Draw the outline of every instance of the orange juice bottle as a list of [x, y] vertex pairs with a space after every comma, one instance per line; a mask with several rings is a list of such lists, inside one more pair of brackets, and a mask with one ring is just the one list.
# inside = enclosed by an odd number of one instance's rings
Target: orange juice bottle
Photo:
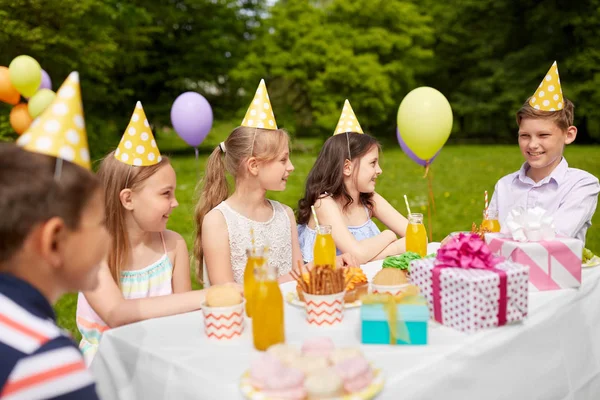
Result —
[[428, 244], [426, 231], [423, 222], [423, 214], [419, 213], [411, 213], [409, 216], [409, 222], [406, 234], [406, 250], [417, 253], [423, 257], [427, 255], [427, 244]]
[[314, 265], [328, 265], [335, 269], [336, 247], [332, 235], [332, 229], [330, 225], [321, 225], [316, 228], [317, 233], [313, 249], [314, 259]]
[[498, 218], [498, 211], [489, 209], [483, 211], [483, 220], [481, 224], [482, 228], [487, 228], [491, 232], [500, 232], [501, 229]]
[[246, 313], [248, 317], [252, 317], [252, 301], [254, 288], [256, 284], [255, 277], [255, 269], [265, 264], [265, 256], [266, 248], [262, 247], [253, 247], [246, 250], [247, 257], [247, 261], [244, 273], [244, 295], [246, 299]]
[[257, 350], [264, 351], [274, 344], [285, 342], [284, 316], [284, 310], [283, 297], [277, 279], [275, 267], [264, 263], [263, 266], [256, 268], [256, 285], [253, 292], [252, 326], [254, 346]]

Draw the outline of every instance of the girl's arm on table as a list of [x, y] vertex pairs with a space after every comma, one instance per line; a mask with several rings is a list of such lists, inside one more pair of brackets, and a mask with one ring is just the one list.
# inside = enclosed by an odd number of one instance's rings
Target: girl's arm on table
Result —
[[95, 291], [83, 292], [90, 305], [98, 315], [108, 326], [112, 328], [152, 318], [167, 316], [188, 312], [200, 309], [205, 297], [204, 290], [162, 296], [128, 300], [124, 298], [119, 287], [114, 280], [106, 263], [105, 262], [98, 272], [99, 284]]
[[322, 225], [332, 225], [332, 234], [336, 247], [343, 253], [349, 253], [353, 255], [359, 264], [363, 264], [372, 260], [391, 244], [396, 241], [396, 235], [391, 230], [386, 230], [371, 238], [359, 241], [355, 239], [348, 229], [341, 212], [336, 202], [330, 197], [325, 197], [316, 201], [315, 208], [319, 220]]

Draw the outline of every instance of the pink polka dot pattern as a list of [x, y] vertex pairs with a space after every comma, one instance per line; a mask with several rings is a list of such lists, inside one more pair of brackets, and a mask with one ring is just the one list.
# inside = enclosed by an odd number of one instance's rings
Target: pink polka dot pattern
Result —
[[[491, 271], [455, 268], [444, 268], [440, 275], [440, 299], [443, 321], [438, 321], [449, 327], [468, 333], [473, 333], [486, 328], [498, 326], [498, 316], [500, 292], [498, 275]], [[517, 322], [527, 317], [528, 303], [528, 292], [529, 268], [509, 261], [505, 261], [496, 267], [507, 272], [507, 323]], [[433, 305], [432, 275], [435, 259], [415, 260], [411, 264], [411, 281], [420, 288], [421, 292], [427, 300], [431, 316], [435, 315]]]

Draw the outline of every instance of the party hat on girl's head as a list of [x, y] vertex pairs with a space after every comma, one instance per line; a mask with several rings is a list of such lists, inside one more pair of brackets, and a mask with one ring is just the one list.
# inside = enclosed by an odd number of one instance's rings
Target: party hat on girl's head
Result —
[[350, 132], [364, 133], [358, 121], [348, 100], [346, 98], [341, 115], [336, 128], [333, 135]]
[[265, 79], [261, 79], [253, 100], [242, 122], [241, 126], [258, 128], [276, 130], [277, 126], [264, 80]]
[[138, 101], [128, 126], [121, 140], [115, 153], [115, 158], [124, 163], [135, 166], [148, 166], [158, 164], [161, 160], [161, 156], [144, 111], [141, 102]]
[[85, 127], [79, 82], [79, 76], [77, 72], [72, 72], [60, 87], [54, 100], [40, 116], [33, 122], [28, 130], [17, 140], [17, 144], [26, 150], [51, 156], [74, 163], [86, 169], [91, 170], [88, 142]]
[[564, 103], [562, 91], [556, 60], [552, 65], [532, 97], [530, 98], [529, 103], [535, 109], [546, 111], [556, 111], [564, 109]]

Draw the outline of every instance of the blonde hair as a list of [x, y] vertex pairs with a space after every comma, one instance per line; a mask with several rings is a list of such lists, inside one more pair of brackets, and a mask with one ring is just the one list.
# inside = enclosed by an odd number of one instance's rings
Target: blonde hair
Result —
[[202, 227], [203, 220], [207, 213], [220, 203], [228, 198], [229, 188], [226, 176], [226, 172], [232, 175], [235, 181], [244, 176], [243, 163], [251, 157], [255, 157], [258, 162], [268, 162], [274, 160], [279, 154], [289, 139], [287, 132], [283, 129], [271, 130], [241, 126], [234, 129], [224, 143], [224, 152], [219, 145], [213, 151], [207, 161], [204, 178], [199, 182], [198, 191], [199, 196], [195, 211], [196, 234], [194, 244], [194, 255], [196, 259], [195, 272], [199, 283], [203, 283], [203, 272]]
[[556, 111], [546, 111], [535, 109], [529, 103], [530, 97], [516, 113], [516, 120], [519, 127], [522, 119], [540, 119], [553, 121], [562, 131], [566, 131], [568, 127], [573, 125], [574, 117], [574, 104], [566, 98], [564, 98], [564, 106], [562, 110]]
[[160, 162], [151, 166], [130, 166], [116, 159], [113, 151], [102, 160], [98, 171], [98, 175], [102, 183], [104, 190], [106, 213], [106, 226], [113, 238], [108, 257], [108, 264], [112, 277], [120, 287], [120, 278], [122, 266], [128, 259], [130, 248], [126, 224], [126, 210], [121, 203], [120, 196], [121, 191], [127, 188], [133, 191], [140, 188], [143, 182], [149, 178], [165, 165], [170, 165], [169, 159], [163, 155]]

